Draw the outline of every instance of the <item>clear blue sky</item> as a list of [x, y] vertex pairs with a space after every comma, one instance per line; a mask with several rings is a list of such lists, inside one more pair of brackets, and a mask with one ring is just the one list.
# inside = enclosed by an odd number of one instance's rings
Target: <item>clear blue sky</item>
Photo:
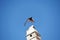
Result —
[[27, 18], [31, 16], [35, 19], [36, 22], [34, 24], [36, 28], [39, 32], [41, 34], [42, 40], [60, 40], [60, 1], [58, 0], [0, 0], [0, 40], [26, 40], [25, 36], [26, 34], [26, 30], [29, 28], [30, 24], [29, 22], [25, 27], [23, 25]]

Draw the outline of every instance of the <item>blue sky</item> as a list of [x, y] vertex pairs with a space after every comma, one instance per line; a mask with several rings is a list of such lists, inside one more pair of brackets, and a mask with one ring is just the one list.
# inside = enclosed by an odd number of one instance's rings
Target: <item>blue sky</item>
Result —
[[27, 18], [32, 16], [35, 20], [35, 21], [34, 25], [40, 34], [41, 34], [42, 40], [60, 40], [60, 1], [58, 0], [0, 0], [0, 20], [1, 18], [0, 23], [0, 40], [26, 40], [25, 35], [26, 35], [26, 31], [29, 27], [31, 24], [29, 23], [26, 24], [26, 26], [24, 26], [24, 22], [25, 22]]

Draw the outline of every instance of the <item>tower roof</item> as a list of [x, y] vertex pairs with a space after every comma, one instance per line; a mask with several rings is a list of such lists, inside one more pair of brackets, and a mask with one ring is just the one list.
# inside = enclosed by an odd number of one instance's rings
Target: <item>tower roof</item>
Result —
[[37, 32], [37, 31], [34, 26], [33, 24], [32, 27], [31, 25], [27, 31], [26, 30], [26, 35], [30, 34], [35, 31]]

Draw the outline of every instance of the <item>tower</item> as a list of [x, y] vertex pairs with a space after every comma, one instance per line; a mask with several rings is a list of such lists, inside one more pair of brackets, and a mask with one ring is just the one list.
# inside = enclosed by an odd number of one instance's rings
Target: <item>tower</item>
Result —
[[30, 26], [28, 30], [26, 32], [26, 39], [29, 40], [41, 40], [41, 37], [38, 32], [35, 28], [33, 24], [32, 26]]

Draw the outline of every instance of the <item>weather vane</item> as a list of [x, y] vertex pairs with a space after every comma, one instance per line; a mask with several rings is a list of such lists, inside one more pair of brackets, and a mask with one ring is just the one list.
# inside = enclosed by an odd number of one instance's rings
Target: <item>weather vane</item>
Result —
[[33, 23], [34, 21], [35, 20], [31, 17], [30, 17], [25, 21], [24, 26], [25, 26], [27, 22], [29, 22]]
[[[27, 40], [41, 40], [41, 36], [37, 30], [36, 30], [34, 25], [31, 25], [26, 32], [26, 36], [25, 36]], [[33, 18], [31, 17], [27, 18], [27, 19], [24, 24], [24, 26], [25, 26], [27, 22], [35, 23], [33, 22], [35, 22]]]

